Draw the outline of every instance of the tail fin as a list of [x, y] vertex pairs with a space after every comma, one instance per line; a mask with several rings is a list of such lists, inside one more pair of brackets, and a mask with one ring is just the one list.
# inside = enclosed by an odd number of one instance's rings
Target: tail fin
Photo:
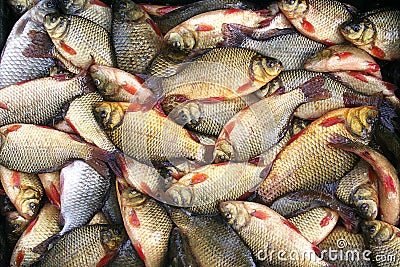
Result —
[[54, 56], [52, 52], [54, 46], [50, 38], [47, 33], [31, 30], [28, 34], [31, 40], [31, 44], [23, 51], [23, 55], [27, 57], [40, 58], [55, 58], [55, 54]]
[[225, 39], [221, 42], [221, 46], [233, 46], [240, 47], [243, 42], [247, 37], [236, 25], [238, 24], [230, 24], [224, 23], [222, 26], [222, 31], [224, 38]]
[[91, 150], [91, 154], [90, 158], [85, 161], [92, 167], [101, 175], [105, 178], [109, 179], [110, 175], [110, 174], [109, 170], [108, 165], [114, 173], [121, 178], [122, 174], [122, 173], [118, 166], [116, 162], [116, 159], [115, 152], [109, 152], [105, 150], [89, 144]]
[[51, 236], [33, 248], [32, 249], [33, 252], [36, 253], [41, 254], [41, 255], [45, 253], [48, 249], [48, 248], [51, 244], [55, 243], [61, 239], [62, 235], [61, 235], [58, 233], [52, 236]]
[[347, 107], [354, 107], [366, 105], [379, 107], [381, 105], [383, 98], [383, 93], [381, 92], [376, 93], [370, 96], [367, 96], [345, 92], [343, 94], [343, 102], [346, 108]]
[[302, 84], [298, 86], [295, 90], [297, 89], [301, 90], [305, 97], [307, 102], [322, 100], [330, 98], [332, 95], [329, 90], [321, 87], [324, 85], [325, 79], [323, 76], [317, 76]]

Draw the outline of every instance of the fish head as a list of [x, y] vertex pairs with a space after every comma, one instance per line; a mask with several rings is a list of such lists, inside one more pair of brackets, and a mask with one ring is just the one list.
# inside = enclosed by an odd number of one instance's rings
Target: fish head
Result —
[[7, 223], [7, 224], [10, 228], [8, 232], [10, 232], [7, 234], [10, 234], [14, 236], [17, 235], [21, 235], [22, 233], [26, 228], [30, 220], [26, 219], [20, 215], [19, 215], [17, 211], [12, 211], [14, 212], [8, 212], [5, 216]]
[[126, 187], [122, 193], [123, 200], [124, 198], [127, 203], [129, 203], [129, 206], [132, 206], [137, 207], [142, 205], [146, 202], [147, 198], [146, 196], [133, 188], [129, 187]]
[[372, 106], [362, 106], [355, 108], [350, 108], [347, 114], [346, 121], [347, 126], [350, 133], [358, 139], [368, 142], [371, 138], [372, 133], [376, 123], [379, 117], [379, 112], [377, 108]]
[[190, 101], [179, 105], [175, 108], [169, 113], [169, 117], [178, 124], [184, 126], [184, 125], [188, 125], [192, 127], [198, 125], [203, 117], [203, 113], [201, 109], [200, 105], [198, 101]]
[[43, 25], [43, 22], [46, 15], [52, 13], [56, 13], [58, 12], [57, 7], [57, 0], [41, 0], [37, 5], [32, 8], [29, 12], [32, 12], [30, 18], [38, 25]]
[[32, 189], [28, 189], [26, 190], [22, 190], [21, 194], [18, 196], [18, 200], [21, 206], [21, 210], [23, 214], [25, 214], [31, 218], [36, 215], [39, 210], [41, 195], [38, 191]]
[[368, 220], [373, 220], [377, 217], [378, 211], [378, 198], [376, 193], [374, 189], [370, 186], [360, 186], [352, 195], [352, 199], [358, 211], [362, 217]]
[[284, 87], [282, 80], [278, 77], [276, 77], [276, 78], [267, 83], [267, 84], [255, 92], [258, 97], [263, 98], [273, 94]]
[[47, 14], [44, 19], [44, 26], [46, 30], [52, 39], [60, 39], [68, 33], [69, 27], [69, 20], [67, 15], [62, 15], [55, 13], [51, 13], [53, 14]]
[[114, 2], [113, 7], [113, 13], [116, 19], [127, 21], [134, 22], [142, 18], [146, 15], [145, 11], [138, 5], [134, 2], [130, 0], [118, 0]]
[[100, 234], [101, 238], [100, 240], [102, 245], [108, 253], [109, 252], [114, 252], [118, 250], [124, 241], [125, 237], [124, 233], [120, 228], [116, 227], [110, 227], [110, 228], [103, 230]]
[[289, 18], [295, 18], [300, 16], [304, 14], [308, 9], [308, 1], [306, 0], [281, 0], [278, 2], [278, 6], [283, 13]]
[[187, 207], [191, 206], [194, 200], [194, 198], [192, 190], [190, 187], [181, 185], [174, 185], [167, 190], [165, 194], [165, 198], [166, 198], [168, 204], [181, 207]]
[[8, 3], [12, 9], [16, 14], [20, 15], [24, 13], [32, 7], [33, 7], [34, 3], [33, 1], [23, 0], [7, 0]]
[[219, 140], [216, 145], [215, 148], [213, 158], [214, 156], [214, 163], [226, 162], [232, 160], [234, 155], [234, 150], [233, 146], [227, 141], [225, 140]]
[[166, 44], [171, 47], [173, 47], [180, 50], [190, 51], [191, 50], [195, 47], [196, 43], [196, 39], [195, 35], [192, 31], [185, 29], [181, 29], [180, 31], [176, 32], [172, 32], [166, 35], [165, 38]]
[[382, 245], [390, 241], [394, 238], [395, 232], [393, 227], [389, 224], [382, 221], [374, 220], [372, 221], [365, 221], [363, 222], [361, 227], [362, 231], [369, 241], [370, 244], [377, 245], [381, 246]]
[[227, 201], [219, 204], [219, 209], [224, 217], [225, 217], [230, 225], [237, 231], [239, 231], [248, 224], [251, 218], [250, 214], [247, 211], [247, 210], [242, 201]]
[[368, 44], [372, 43], [376, 36], [376, 30], [373, 23], [367, 18], [357, 19], [345, 23], [341, 26], [340, 30], [345, 39], [346, 39], [356, 46], [368, 45]]
[[115, 80], [115, 75], [113, 71], [109, 70], [109, 68], [105, 66], [93, 65], [92, 65], [89, 70], [91, 76], [94, 83], [96, 87], [103, 96], [113, 96], [119, 93], [119, 92], [121, 88], [118, 84], [112, 82], [112, 80]]
[[88, 2], [88, 0], [60, 0], [60, 6], [63, 11], [68, 14], [75, 14], [84, 11], [85, 8]]
[[277, 59], [266, 57], [260, 55], [256, 55], [251, 59], [250, 63], [249, 74], [252, 81], [256, 81], [261, 83], [264, 84], [270, 81], [279, 75], [279, 73], [283, 70], [283, 66], [281, 62]]
[[307, 70], [311, 70], [312, 71], [317, 70], [324, 69], [326, 62], [326, 61], [330, 59], [333, 53], [332, 52], [330, 49], [323, 49], [323, 50], [315, 52], [305, 61], [304, 66]]
[[113, 130], [122, 124], [126, 111], [130, 103], [114, 102], [99, 102], [94, 105], [94, 110], [93, 110], [95, 117], [100, 124], [107, 130]]

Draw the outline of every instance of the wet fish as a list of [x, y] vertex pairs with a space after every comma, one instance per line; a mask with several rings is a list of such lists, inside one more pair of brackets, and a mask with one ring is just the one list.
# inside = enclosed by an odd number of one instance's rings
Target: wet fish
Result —
[[333, 0], [298, 0], [294, 1], [288, 0], [278, 0], [278, 5], [283, 14], [286, 16], [297, 30], [304, 35], [314, 40], [330, 45], [343, 43], [345, 40], [340, 31], [340, 25], [351, 19], [357, 11], [355, 8], [347, 4]]
[[19, 215], [17, 211], [9, 211], [11, 212], [7, 212], [4, 216], [5, 220], [5, 230], [7, 238], [7, 242], [10, 247], [14, 247], [20, 237], [25, 230], [28, 226], [28, 225], [32, 220], [25, 219], [25, 218]]
[[15, 14], [20, 15], [24, 14], [26, 12], [34, 6], [40, 1], [38, 0], [8, 0], [4, 2], [6, 2], [9, 4], [15, 13]]
[[[232, 201], [229, 201], [220, 203], [220, 208], [221, 212], [228, 222], [240, 236], [252, 251], [254, 257], [262, 264], [271, 266], [331, 266], [319, 257], [320, 252], [318, 248], [301, 235], [297, 228], [283, 217], [274, 211], [263, 205], [254, 202]], [[278, 253], [271, 253], [271, 251], [284, 251], [283, 255], [284, 259], [278, 257]], [[296, 259], [294, 260], [286, 256], [290, 253], [296, 253]]]
[[60, 171], [56, 171], [54, 172], [46, 173], [42, 173], [38, 174], [38, 176], [42, 184], [45, 191], [47, 197], [51, 204], [55, 206], [56, 208], [60, 210], [61, 209], [60, 198], [61, 193], [60, 184]]
[[349, 152], [334, 148], [329, 145], [329, 138], [336, 134], [340, 134], [358, 143], [368, 144], [372, 136], [372, 131], [379, 115], [377, 108], [370, 106], [363, 106], [355, 108], [344, 108], [335, 110], [328, 113], [313, 122], [305, 129], [292, 138], [287, 145], [278, 155], [268, 175], [258, 188], [257, 192], [265, 203], [269, 203], [278, 197], [286, 193], [295, 191], [306, 188], [313, 187], [338, 180], [346, 173], [352, 169], [357, 160], [357, 156]]
[[171, 48], [163, 48], [154, 58], [147, 68], [147, 73], [150, 77], [154, 76], [159, 77], [168, 77], [173, 75], [177, 73], [182, 66], [183, 65], [179, 64], [189, 59], [189, 52], [175, 49]]
[[365, 143], [357, 143], [349, 138], [337, 133], [329, 138], [328, 141], [331, 146], [347, 151], [352, 152], [361, 157], [370, 164], [375, 172], [378, 183], [379, 204], [379, 208], [382, 220], [396, 226], [399, 222], [400, 216], [400, 192], [399, 194], [400, 186], [397, 171], [386, 157], [370, 147]]
[[250, 10], [234, 9], [222, 9], [207, 12], [194, 16], [185, 21], [168, 31], [164, 36], [164, 41], [166, 45], [182, 50], [186, 50], [212, 48], [216, 47], [223, 39], [222, 25], [225, 23], [235, 23], [250, 27], [256, 28], [262, 25], [263, 22], [269, 18], [269, 10], [258, 10], [254, 11]]
[[264, 40], [256, 40], [246, 35], [241, 28], [231, 24], [226, 24], [223, 26], [224, 38], [224, 45], [246, 48], [259, 53], [265, 56], [275, 58], [280, 60], [285, 70], [302, 69], [305, 62], [312, 54], [326, 47], [326, 45], [312, 40], [294, 30], [282, 30], [270, 35]]
[[112, 17], [112, 12], [111, 8], [101, 1], [99, 0], [61, 0], [61, 6], [62, 11], [66, 14], [79, 16], [87, 19], [103, 27], [107, 32], [111, 33]]
[[176, 267], [181, 266], [183, 267], [188, 266], [197, 267], [199, 266], [195, 259], [190, 247], [189, 242], [187, 238], [178, 227], [174, 227], [172, 231], [169, 243], [169, 251], [168, 253], [170, 265], [172, 267]]
[[118, 68], [132, 74], [140, 73], [144, 73], [147, 67], [155, 56], [161, 49], [163, 40], [163, 37], [157, 25], [143, 9], [141, 6], [130, 0], [116, 0], [113, 6], [113, 24], [112, 28], [113, 40], [117, 61]]
[[341, 27], [341, 32], [346, 40], [347, 40], [358, 47], [366, 51], [373, 56], [380, 59], [389, 60], [400, 59], [400, 52], [398, 48], [400, 44], [400, 41], [398, 37], [400, 33], [400, 11], [395, 9], [383, 8], [369, 12], [343, 24]]
[[113, 267], [124, 267], [128, 266], [143, 267], [145, 266], [143, 262], [139, 257], [137, 253], [134, 249], [131, 241], [129, 239], [124, 243], [123, 243], [116, 256], [108, 266]]
[[70, 103], [68, 110], [64, 118], [67, 122], [72, 128], [77, 133], [86, 141], [90, 143], [94, 144], [100, 148], [110, 152], [116, 151], [116, 148], [98, 124], [95, 117], [93, 113], [93, 108], [96, 103], [104, 100], [99, 93], [95, 92], [91, 92], [75, 99]]
[[8, 169], [3, 166], [0, 166], [0, 179], [5, 191], [7, 195], [10, 199], [21, 216], [25, 218], [30, 220], [35, 218], [39, 211], [40, 203], [44, 194], [44, 190], [39, 178], [36, 174], [26, 173], [19, 172]]
[[365, 221], [362, 228], [368, 247], [371, 252], [371, 260], [375, 265], [380, 267], [383, 266], [396, 266], [399, 264], [399, 260], [400, 256], [398, 248], [399, 242], [399, 234], [400, 230], [396, 227], [388, 223], [383, 222], [375, 220], [376, 221]]
[[327, 237], [333, 229], [338, 222], [339, 216], [336, 212], [330, 209], [322, 207], [318, 207], [304, 213], [288, 219], [288, 221], [294, 225], [307, 240], [313, 244], [317, 245]]
[[380, 67], [375, 61], [368, 53], [361, 49], [350, 45], [335, 45], [326, 48], [313, 54], [310, 58], [307, 59], [304, 65], [304, 69], [309, 71], [324, 72], [349, 71], [362, 71], [370, 74], [382, 80], [382, 77]]
[[16, 123], [46, 124], [54, 119], [58, 115], [62, 114], [63, 110], [74, 98], [83, 94], [93, 91], [94, 89], [89, 83], [88, 77], [81, 75], [69, 80], [64, 74], [60, 76], [50, 77], [37, 79], [30, 81], [5, 87], [0, 92], [0, 126]]
[[193, 254], [200, 266], [256, 266], [251, 256], [251, 252], [237, 234], [219, 218], [206, 216], [192, 216], [184, 211], [176, 209], [170, 213], [171, 218], [187, 239]]
[[37, 217], [29, 224], [27, 228], [23, 233], [17, 243], [14, 249], [10, 263], [10, 266], [29, 266], [39, 259], [41, 255], [32, 251], [32, 248], [39, 244], [54, 234], [60, 231], [58, 224], [59, 210], [54, 206], [47, 202], [41, 209]]
[[[183, 6], [175, 5], [170, 5], [152, 4], [140, 3], [140, 5], [144, 10], [146, 13], [153, 17], [161, 17], [172, 11], [181, 7]], [[157, 23], [156, 23], [157, 25], [159, 24]]]
[[162, 266], [166, 259], [167, 258], [168, 242], [172, 228], [172, 222], [164, 209], [155, 201], [141, 194], [135, 190], [117, 181], [117, 193], [125, 228], [134, 247], [139, 256], [144, 262], [146, 266]]
[[116, 188], [116, 182], [115, 178], [112, 177], [110, 180], [110, 188], [108, 196], [106, 199], [102, 208], [102, 212], [103, 212], [107, 220], [111, 224], [118, 224], [122, 226], [123, 222], [119, 205], [117, 197]]
[[53, 266], [57, 265], [70, 266], [103, 266], [110, 262], [115, 255], [122, 244], [125, 237], [120, 228], [107, 225], [91, 225], [77, 228], [67, 233], [56, 243], [53, 246], [35, 266]]
[[314, 101], [330, 97], [330, 93], [326, 90], [320, 89], [324, 83], [324, 77], [317, 77], [299, 86], [294, 90], [284, 94], [274, 96], [270, 96], [255, 103], [240, 111], [227, 122], [224, 127], [217, 140], [213, 154], [215, 162], [222, 162], [230, 160], [237, 161], [244, 161], [257, 156], [276, 144], [285, 133], [289, 127], [290, 121], [296, 108], [305, 102]]
[[[46, 47], [48, 51], [51, 49], [52, 45], [50, 38], [46, 34], [43, 24], [43, 19], [46, 14], [57, 12], [56, 7], [55, 0], [43, 0], [27, 12], [17, 21], [8, 37], [2, 53], [0, 64], [0, 88], [23, 81], [44, 77], [48, 75], [50, 67], [56, 64], [53, 58], [32, 57], [29, 52], [31, 46], [36, 46], [40, 45]], [[37, 39], [33, 38], [35, 35]]]
[[162, 112], [155, 109], [145, 111], [137, 110], [138, 106], [135, 104], [120, 102], [100, 102], [94, 106], [94, 112], [100, 123], [105, 129], [107, 134], [116, 147], [128, 155], [143, 163], [147, 163], [151, 160], [160, 161], [177, 158], [186, 158], [204, 161], [210, 149], [194, 140], [188, 131], [167, 118]]
[[67, 69], [73, 73], [77, 73], [76, 68], [67, 68], [71, 64], [79, 69], [87, 69], [93, 63], [111, 66], [116, 66], [115, 56], [113, 52], [111, 37], [109, 33], [103, 28], [97, 24], [81, 17], [72, 15], [49, 14], [45, 16], [44, 23], [44, 27], [52, 40], [58, 53], [58, 59], [66, 65]]
[[2, 144], [0, 152], [0, 164], [11, 169], [23, 172], [36, 173], [59, 169], [62, 165], [74, 159], [82, 159], [86, 161], [102, 174], [106, 176], [108, 169], [104, 162], [112, 159], [113, 155], [101, 149], [88, 144], [77, 141], [68, 134], [55, 130], [49, 127], [45, 127], [28, 124], [14, 124], [0, 128]]

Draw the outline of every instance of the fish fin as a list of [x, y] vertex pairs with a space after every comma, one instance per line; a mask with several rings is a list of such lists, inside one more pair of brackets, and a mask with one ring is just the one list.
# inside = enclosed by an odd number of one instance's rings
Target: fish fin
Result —
[[45, 33], [37, 31], [31, 30], [28, 34], [30, 38], [32, 43], [23, 51], [23, 55], [27, 57], [40, 58], [57, 58], [53, 55], [52, 51], [54, 47], [54, 46], [49, 36]]
[[351, 151], [357, 150], [361, 147], [359, 146], [366, 146], [358, 143], [356, 143], [344, 136], [336, 133], [333, 133], [331, 137], [328, 138], [328, 144], [333, 147], [342, 149], [348, 151], [352, 152]]
[[204, 160], [204, 162], [208, 163], [212, 163], [214, 159], [213, 155], [215, 147], [214, 145], [204, 145], [205, 148], [203, 160]]
[[348, 92], [344, 92], [343, 95], [343, 102], [345, 107], [355, 107], [364, 105], [379, 106], [380, 106], [381, 103], [383, 99], [383, 93], [381, 92], [376, 93], [370, 96], [360, 96], [353, 93]]
[[382, 125], [388, 129], [393, 132], [400, 131], [400, 128], [398, 123], [399, 119], [399, 115], [400, 111], [398, 107], [391, 105], [393, 104], [387, 100], [389, 99], [384, 99], [379, 107], [380, 121]]
[[261, 171], [259, 176], [261, 177], [259, 178], [266, 178], [268, 175], [272, 167], [274, 162], [269, 163], [271, 164], [266, 165], [266, 167]]
[[[106, 163], [110, 164], [110, 167], [113, 170], [115, 162], [113, 164], [112, 162], [115, 158], [115, 154], [102, 149], [90, 144], [87, 145], [91, 148], [91, 154], [90, 158], [86, 160], [87, 164], [88, 164], [93, 168], [102, 176], [107, 179], [109, 179], [110, 172], [108, 167]], [[118, 171], [116, 172], [121, 173], [121, 172], [117, 166]]]
[[305, 97], [307, 102], [314, 101], [316, 101], [330, 98], [333, 95], [327, 89], [323, 88], [322, 87], [325, 81], [325, 79], [322, 75], [313, 78], [297, 87], [296, 89], [300, 89], [303, 93]]
[[43, 255], [48, 249], [51, 244], [55, 243], [61, 239], [62, 235], [61, 235], [58, 233], [52, 236], [51, 236], [36, 246], [32, 248], [32, 252]]
[[223, 37], [223, 41], [220, 44], [220, 46], [233, 46], [240, 47], [243, 42], [246, 38], [248, 38], [246, 35], [233, 25], [231, 24], [223, 23], [222, 28]]

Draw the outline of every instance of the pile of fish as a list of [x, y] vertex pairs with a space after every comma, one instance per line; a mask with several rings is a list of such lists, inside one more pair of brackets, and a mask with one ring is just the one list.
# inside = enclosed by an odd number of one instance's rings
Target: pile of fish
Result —
[[334, 0], [281, 0], [262, 4], [236, 0], [203, 0], [180, 6], [166, 6], [134, 3], [130, 0], [116, 0], [107, 4], [97, 0], [8, 0], [1, 4], [2, 13], [11, 8], [19, 19], [8, 34], [2, 28], [0, 44], [4, 43], [0, 63], [0, 266], [348, 266], [398, 266], [400, 262], [400, 185], [398, 175], [400, 164], [400, 102], [395, 92], [398, 84], [388, 80], [383, 66], [400, 60], [400, 10], [387, 7], [361, 12], [354, 7]]

